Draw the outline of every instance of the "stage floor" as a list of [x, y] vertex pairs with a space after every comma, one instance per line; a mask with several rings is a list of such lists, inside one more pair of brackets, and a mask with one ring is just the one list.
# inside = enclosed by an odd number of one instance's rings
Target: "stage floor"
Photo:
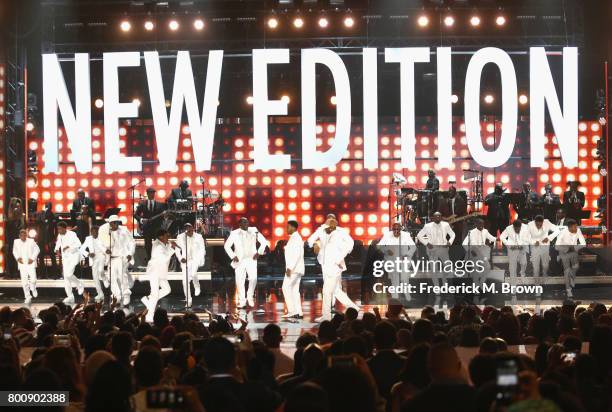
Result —
[[[247, 329], [253, 339], [260, 339], [264, 326], [270, 323], [279, 323], [284, 336], [283, 349], [293, 354], [296, 339], [305, 331], [316, 331], [317, 325], [314, 320], [321, 315], [322, 283], [320, 279], [313, 278], [302, 280], [302, 292], [304, 319], [299, 321], [286, 321], [281, 318], [285, 311], [284, 300], [282, 296], [282, 277], [270, 279], [259, 279], [256, 291], [256, 308], [245, 310], [237, 310], [234, 280], [229, 278], [201, 281], [202, 294], [194, 299], [194, 304], [190, 311], [197, 313], [205, 323], [207, 319], [205, 309], [217, 314], [233, 313], [248, 321]], [[553, 285], [546, 287], [541, 299], [536, 300], [534, 296], [518, 295], [515, 303], [506, 295], [495, 295], [484, 301], [476, 301], [480, 305], [490, 304], [495, 306], [512, 305], [519, 311], [527, 310], [533, 313], [561, 304], [565, 297], [562, 288]], [[343, 286], [351, 298], [362, 307], [363, 311], [372, 311], [373, 306], [378, 306], [383, 314], [388, 300], [386, 296], [372, 292], [371, 286], [365, 285], [358, 276], [344, 277]], [[436, 310], [446, 311], [462, 298], [455, 296], [442, 296], [436, 300], [435, 295], [414, 295], [410, 302], [404, 302], [409, 316], [414, 320], [419, 318], [422, 307], [426, 305], [433, 305]], [[574, 299], [584, 305], [596, 301], [608, 305], [612, 305], [612, 285], [578, 285], [575, 290]], [[172, 293], [160, 301], [160, 306], [166, 309], [171, 316], [185, 312], [181, 281], [170, 281]], [[39, 297], [34, 300], [30, 307], [33, 317], [37, 316], [38, 312], [65, 297], [63, 288], [39, 288]], [[7, 305], [14, 309], [23, 306], [23, 292], [21, 288], [1, 288], [0, 299], [0, 306]], [[144, 310], [144, 306], [139, 299], [150, 292], [148, 282], [137, 281], [134, 286], [130, 305], [126, 309], [130, 311]], [[92, 295], [96, 290], [87, 288]], [[82, 301], [82, 297], [77, 297], [77, 303]], [[336, 309], [343, 310], [339, 303]]]

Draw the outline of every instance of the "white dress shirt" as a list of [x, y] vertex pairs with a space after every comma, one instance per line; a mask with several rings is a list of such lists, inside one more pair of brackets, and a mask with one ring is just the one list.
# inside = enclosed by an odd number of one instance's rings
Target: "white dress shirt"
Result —
[[513, 225], [508, 225], [500, 235], [500, 239], [502, 243], [507, 246], [522, 246], [529, 245], [531, 242], [527, 225], [522, 224], [519, 234], [515, 232]]
[[[23, 263], [17, 263], [20, 265], [29, 265], [36, 267], [37, 258], [40, 252], [40, 250], [38, 246], [34, 240], [30, 238], [26, 238], [23, 242], [20, 238], [14, 239], [13, 248], [13, 256], [17, 262], [21, 258]], [[32, 260], [33, 262], [29, 264], [27, 260]]]
[[340, 266], [342, 270], [346, 270], [345, 257], [353, 250], [354, 242], [347, 230], [337, 228], [328, 234], [324, 229], [320, 239], [321, 243], [320, 256], [320, 261], [322, 266]]
[[417, 234], [417, 238], [422, 244], [426, 245], [430, 244], [438, 246], [452, 244], [455, 238], [455, 234], [450, 225], [450, 224], [444, 221], [440, 221], [440, 223], [431, 222], [426, 224]]
[[[80, 251], [81, 243], [76, 233], [68, 229], [65, 234], [58, 234], [54, 250], [56, 251], [60, 251], [62, 258], [66, 259], [69, 258], [78, 258]], [[66, 249], [64, 248], [69, 247]]]
[[398, 245], [405, 246], [403, 245], [410, 246], [416, 246], [412, 238], [409, 233], [405, 231], [401, 231], [399, 237], [396, 237], [392, 231], [387, 231], [383, 236], [378, 244], [380, 246], [400, 246]]
[[486, 241], [495, 242], [497, 237], [492, 236], [489, 231], [485, 227], [481, 230], [474, 228], [468, 232], [468, 234], [462, 243], [465, 246], [481, 246], [486, 245]]
[[133, 258], [135, 250], [135, 241], [129, 230], [125, 227], [120, 225], [116, 231], [112, 231], [109, 224], [107, 222], [99, 228], [99, 237], [105, 248], [109, 248], [109, 242], [111, 247], [111, 257], [123, 257], [132, 256], [132, 260]]
[[[579, 228], [577, 228], [577, 233], [572, 233], [566, 228], [560, 232], [557, 238], [556, 245], [556, 249], [560, 251], [565, 251], [567, 246], [585, 246], [586, 242], [584, 237]], [[580, 248], [575, 248], [576, 250]]]
[[[106, 248], [103, 243], [99, 237], [95, 238], [91, 235], [86, 238], [81, 247], [80, 250], [81, 255], [85, 258], [88, 258], [89, 264], [91, 266], [93, 266], [93, 259], [104, 259], [106, 256]], [[92, 258], [88, 256], [92, 253], [94, 253], [94, 257]]]
[[541, 244], [544, 239], [548, 239], [548, 242], [550, 242], [558, 236], [559, 232], [559, 228], [555, 225], [551, 223], [548, 219], [544, 219], [542, 226], [539, 230], [537, 227], [535, 221], [530, 221], [527, 225], [529, 231], [529, 235], [531, 240], [531, 244], [535, 245], [536, 241]]
[[191, 236], [187, 236], [186, 231], [178, 235], [176, 239], [177, 248], [175, 253], [180, 262], [186, 253], [189, 261], [196, 261], [201, 267], [204, 263], [206, 253], [204, 240], [201, 234], [194, 232]]
[[[225, 243], [224, 248], [230, 259], [234, 259], [236, 257], [240, 260], [247, 260], [252, 259], [255, 254], [263, 255], [265, 253], [265, 249], [268, 243], [264, 236], [254, 227], [249, 227], [248, 230], [236, 229], [231, 232]], [[257, 250], [256, 243], [259, 240], [260, 245]], [[232, 251], [232, 245], [234, 249]]]
[[169, 243], [165, 244], [157, 239], [152, 242], [151, 258], [149, 261], [147, 267], [147, 273], [149, 277], [154, 276], [158, 277], [160, 279], [166, 279], [167, 277], [169, 263], [171, 258], [175, 253], [175, 251]]
[[303, 239], [297, 231], [292, 233], [284, 249], [285, 251], [285, 256], [286, 268], [291, 270], [291, 274], [297, 273], [302, 275], [305, 273], [304, 254], [304, 246]]

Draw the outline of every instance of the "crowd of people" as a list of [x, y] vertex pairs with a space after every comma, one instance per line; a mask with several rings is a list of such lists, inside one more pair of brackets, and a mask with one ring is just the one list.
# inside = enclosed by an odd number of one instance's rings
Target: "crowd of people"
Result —
[[[206, 323], [190, 312], [170, 317], [164, 309], [156, 308], [152, 323], [146, 322], [146, 312], [129, 314], [112, 306], [104, 312], [101, 304], [87, 301], [72, 308], [60, 302], [40, 311], [34, 320], [28, 308], [0, 308], [0, 320], [4, 328], [4, 338], [0, 347], [0, 386], [5, 390], [67, 390], [70, 401], [66, 411], [143, 411], [155, 408], [212, 412], [251, 411], [319, 412], [325, 411], [510, 411], [609, 411], [612, 406], [612, 308], [594, 303], [585, 308], [570, 301], [539, 314], [519, 312], [511, 307], [454, 306], [447, 315], [428, 306], [422, 309], [420, 316], [410, 317], [401, 304], [391, 301], [384, 314], [377, 308], [360, 316], [353, 307], [297, 337], [293, 358], [287, 344], [282, 347], [282, 331], [277, 324], [268, 324], [257, 339], [251, 340], [246, 320], [209, 313]], [[500, 373], [508, 374], [508, 364], [516, 381], [500, 380]], [[461, 353], [471, 350], [469, 357]]]

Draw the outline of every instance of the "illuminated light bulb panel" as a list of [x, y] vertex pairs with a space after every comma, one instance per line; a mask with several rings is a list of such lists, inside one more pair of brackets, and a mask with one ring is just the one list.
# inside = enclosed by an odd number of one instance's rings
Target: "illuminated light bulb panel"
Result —
[[[217, 125], [212, 170], [198, 173], [195, 168], [188, 125], [181, 128], [177, 166], [172, 172], [158, 172], [154, 132], [150, 122], [131, 126], [123, 125], [120, 130], [122, 155], [143, 157], [143, 173], [105, 173], [103, 160], [104, 150], [102, 125], [92, 126], [92, 141], [94, 166], [91, 173], [83, 174], [76, 173], [64, 131], [60, 128], [60, 172], [47, 174], [42, 169], [42, 139], [33, 132], [27, 146], [37, 151], [40, 170], [37, 181], [27, 182], [28, 198], [37, 198], [39, 208], [47, 201], [52, 201], [55, 212], [68, 212], [79, 188], [83, 188], [96, 202], [99, 214], [110, 207], [122, 207], [121, 217], [128, 228], [132, 227], [132, 206], [130, 186], [145, 177], [147, 180], [135, 189], [136, 205], [148, 186], [157, 188], [157, 197], [165, 199], [183, 179], [189, 181], [191, 191], [201, 193], [200, 175], [205, 178], [204, 188], [222, 196], [226, 203], [224, 207], [226, 228], [235, 228], [240, 217], [245, 216], [275, 245], [279, 240], [287, 238], [286, 225], [288, 220], [298, 220], [301, 235], [306, 238], [322, 223], [328, 213], [335, 213], [341, 226], [347, 228], [354, 238], [368, 244], [388, 230], [390, 217], [395, 213], [395, 196], [390, 192], [393, 172], [400, 173], [408, 179], [407, 187], [424, 188], [428, 169], [435, 169], [443, 190], [447, 190], [450, 181], [454, 180], [459, 190], [471, 191], [471, 183], [462, 181], [462, 169], [481, 169], [470, 157], [465, 137], [465, 126], [458, 118], [453, 124], [453, 163], [449, 169], [441, 169], [437, 163], [437, 119], [420, 117], [417, 121], [417, 159], [415, 168], [402, 168], [400, 164], [400, 120], [381, 121], [379, 129], [379, 166], [375, 171], [363, 167], [363, 132], [361, 124], [353, 123], [349, 147], [342, 161], [329, 170], [301, 170], [301, 130], [296, 124], [269, 124], [269, 149], [271, 153], [286, 153], [292, 156], [291, 170], [255, 170], [253, 163], [253, 131], [250, 125]], [[601, 178], [591, 160], [597, 134], [592, 122], [585, 122], [586, 128], [580, 131], [580, 168], [555, 170], [554, 148], [549, 140], [547, 169], [539, 170], [529, 166], [529, 122], [519, 122], [515, 149], [511, 159], [500, 168], [484, 170], [484, 194], [491, 193], [496, 182], [501, 181], [509, 192], [520, 191], [522, 183], [529, 180], [536, 191], [542, 192], [547, 179], [554, 181], [555, 192], [564, 190], [565, 180], [572, 174], [577, 174], [587, 195], [587, 208], [595, 211], [595, 201], [601, 188]], [[483, 121], [482, 126], [482, 141], [487, 150], [495, 150], [499, 141], [501, 129], [499, 122]], [[318, 150], [325, 151], [333, 142], [336, 127], [330, 123], [319, 123], [316, 129]], [[593, 219], [584, 224], [597, 223]]]
[[[1, 141], [0, 148], [0, 250], [4, 250], [6, 238], [5, 237], [5, 208], [4, 201], [6, 189], [5, 174], [5, 146], [4, 142], [5, 138], [4, 132], [5, 128], [6, 116], [5, 112], [6, 108], [5, 102], [6, 98], [6, 67], [4, 64], [0, 64], [0, 143]], [[4, 259], [4, 254], [0, 253], [0, 272], [3, 272], [5, 264]]]

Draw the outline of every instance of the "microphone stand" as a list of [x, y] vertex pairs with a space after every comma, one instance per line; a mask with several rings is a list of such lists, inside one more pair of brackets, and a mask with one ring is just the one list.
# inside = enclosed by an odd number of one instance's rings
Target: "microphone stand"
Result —
[[191, 307], [190, 299], [191, 299], [190, 287], [189, 278], [188, 273], [189, 275], [189, 268], [188, 245], [188, 236], [186, 231], [182, 232], [185, 236], [185, 285], [186, 300], [185, 307], [186, 309], [190, 307]]
[[131, 192], [132, 202], [132, 235], [136, 234], [135, 233], [135, 220], [136, 222], [135, 213], [135, 188], [141, 184], [142, 183], [146, 181], [146, 178], [141, 178], [141, 180], [136, 183], [128, 188]]

